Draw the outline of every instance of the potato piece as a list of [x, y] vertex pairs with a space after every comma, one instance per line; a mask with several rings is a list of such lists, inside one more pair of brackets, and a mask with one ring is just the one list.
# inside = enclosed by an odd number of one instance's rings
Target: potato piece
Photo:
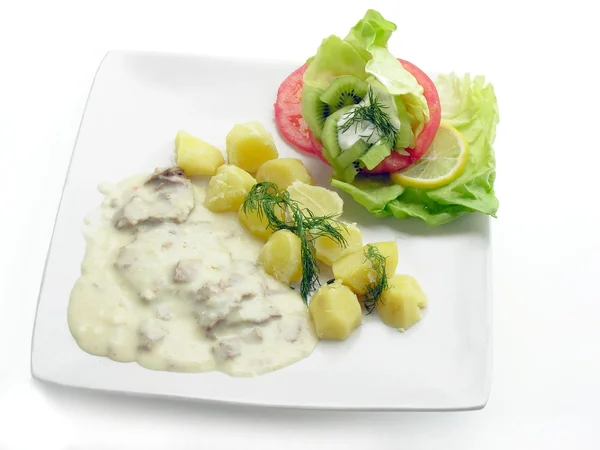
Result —
[[421, 319], [421, 312], [420, 308], [427, 306], [427, 299], [419, 284], [412, 276], [398, 274], [391, 277], [388, 281], [389, 289], [383, 292], [381, 299], [377, 303], [377, 310], [383, 322], [390, 327], [406, 330], [408, 329]]
[[328, 265], [331, 265], [343, 256], [347, 254], [362, 248], [362, 234], [358, 227], [354, 224], [346, 224], [346, 229], [342, 229], [340, 230], [347, 243], [345, 247], [340, 246], [340, 244], [328, 237], [324, 236], [317, 238], [314, 242], [316, 253], [316, 258]]
[[218, 168], [216, 173], [209, 181], [206, 191], [206, 195], [204, 203], [205, 207], [214, 212], [236, 211], [240, 207], [249, 191], [255, 183], [254, 178], [248, 173], [236, 166], [230, 165], [223, 165]]
[[372, 268], [370, 261], [366, 259], [365, 254], [369, 245], [375, 246], [386, 259], [386, 273], [389, 278], [395, 273], [398, 261], [397, 243], [393, 241], [369, 244], [366, 245], [360, 249], [347, 254], [334, 262], [332, 267], [334, 278], [340, 280], [357, 294], [364, 295], [367, 290], [367, 286], [376, 280], [377, 273]]
[[410, 297], [414, 298], [418, 307], [423, 308], [427, 307], [428, 302], [427, 297], [417, 280], [412, 276], [404, 274], [396, 274], [387, 281], [390, 288], [394, 287], [397, 291], [401, 292], [403, 297]]
[[[244, 227], [254, 235], [266, 241], [274, 232], [273, 229], [268, 227], [268, 221], [264, 214], [259, 218], [257, 211], [247, 211], [246, 214], [243, 210], [243, 204], [238, 211], [238, 218]], [[283, 221], [284, 217], [284, 213], [282, 209], [278, 208], [280, 212], [279, 216]]]
[[255, 173], [264, 162], [278, 158], [278, 153], [272, 136], [264, 127], [261, 123], [254, 121], [245, 123], [236, 124], [226, 136], [226, 147], [229, 164], [235, 165], [245, 170], [250, 173]]
[[301, 253], [301, 241], [294, 233], [288, 230], [279, 230], [274, 232], [259, 252], [258, 261], [263, 267], [266, 273], [273, 276], [276, 279], [284, 283], [289, 284], [299, 280], [302, 276]]
[[224, 158], [222, 152], [216, 147], [206, 142], [201, 140], [182, 130], [177, 133], [175, 140], [176, 163], [184, 172], [188, 176], [215, 175], [217, 168], [224, 164]]
[[320, 288], [313, 297], [309, 305], [309, 311], [314, 324], [317, 335], [320, 339], [342, 340], [346, 339], [361, 323], [362, 313], [360, 304], [356, 295], [346, 286], [342, 284], [340, 280], [336, 280], [335, 283], [324, 285]]
[[280, 190], [284, 190], [295, 181], [299, 181], [308, 184], [313, 184], [313, 180], [304, 164], [301, 160], [294, 158], [282, 158], [268, 161], [261, 165], [256, 174], [256, 178], [257, 182], [267, 181], [276, 184]]

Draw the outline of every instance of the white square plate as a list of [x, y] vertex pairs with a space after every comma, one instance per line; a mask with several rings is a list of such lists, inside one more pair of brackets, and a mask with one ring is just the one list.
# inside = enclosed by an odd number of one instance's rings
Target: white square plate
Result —
[[345, 342], [321, 342], [310, 357], [281, 370], [254, 378], [233, 378], [219, 372], [189, 374], [152, 371], [133, 363], [127, 364], [89, 355], [78, 347], [67, 326], [67, 307], [72, 286], [79, 275], [85, 247], [82, 231], [83, 217], [98, 205], [102, 198], [96, 187], [102, 181], [116, 182], [131, 175], [171, 164], [175, 132], [181, 128], [223, 148], [225, 135], [237, 121], [259, 120], [273, 133], [281, 155], [302, 158], [320, 184], [327, 185], [329, 169], [315, 159], [296, 152], [278, 136], [273, 118], [273, 105], [279, 83], [298, 66], [286, 63], [219, 59], [185, 55], [126, 52], [108, 53], [97, 72], [88, 100], [69, 169], [51, 243], [39, 299], [32, 350], [32, 376], [41, 380], [81, 388], [270, 406], [380, 410], [454, 410], [483, 408], [489, 395], [491, 366], [491, 297], [489, 219], [475, 214], [435, 229], [413, 220], [375, 219], [343, 193], [346, 219], [358, 222], [366, 242], [396, 239], [400, 257], [398, 271], [415, 275], [428, 295], [429, 307], [423, 320], [404, 334], [384, 326], [376, 316], [364, 317], [362, 326]]

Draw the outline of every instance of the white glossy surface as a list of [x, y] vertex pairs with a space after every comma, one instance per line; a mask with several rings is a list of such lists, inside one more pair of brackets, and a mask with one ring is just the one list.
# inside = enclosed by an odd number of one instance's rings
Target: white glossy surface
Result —
[[[344, 219], [359, 223], [365, 242], [396, 240], [400, 257], [398, 272], [410, 273], [418, 279], [430, 300], [423, 321], [403, 334], [386, 327], [374, 316], [364, 318], [362, 327], [343, 343], [321, 342], [311, 356], [287, 368], [252, 379], [235, 379], [215, 373], [193, 375], [150, 371], [135, 365], [118, 363], [86, 354], [77, 347], [66, 326], [66, 309], [72, 284], [78, 276], [84, 248], [80, 219], [99, 202], [97, 183], [118, 181], [130, 174], [170, 165], [174, 136], [180, 128], [222, 147], [225, 135], [236, 122], [258, 119], [273, 133], [281, 156], [301, 156], [319, 183], [326, 184], [330, 170], [318, 160], [298, 154], [279, 137], [274, 126], [272, 103], [280, 82], [297, 67], [293, 64], [167, 54], [115, 52], [107, 54], [95, 78], [78, 136], [49, 253], [38, 308], [32, 353], [32, 371], [35, 378], [64, 385], [115, 391], [278, 406], [355, 409], [470, 409], [482, 407], [488, 398], [491, 356], [490, 339], [489, 220], [476, 215], [434, 230], [419, 222], [374, 219], [346, 197]], [[370, 384], [375, 377], [379, 381], [369, 389], [356, 389]], [[59, 362], [54, 356], [57, 352], [63, 356]]]
[[[485, 3], [476, 0], [430, 1], [426, 9], [437, 12], [426, 19], [431, 33], [423, 33], [423, 20], [404, 20], [405, 37], [393, 38], [392, 50], [427, 67], [484, 73], [494, 80], [503, 114], [497, 144], [519, 152], [519, 164], [514, 164], [513, 152], [498, 154], [501, 217], [492, 225], [494, 284], [494, 343], [493, 385], [488, 405], [481, 411], [458, 413], [351, 413], [206, 406], [197, 402], [165, 401], [93, 393], [48, 385], [32, 380], [29, 367], [31, 334], [39, 284], [61, 189], [87, 93], [99, 60], [111, 48], [196, 52], [301, 60], [329, 33], [335, 16], [335, 31], [342, 33], [364, 11], [364, 1], [347, 0], [341, 10], [337, 2], [307, 1], [293, 11], [294, 20], [272, 21], [268, 15], [283, 13], [266, 2], [213, 2], [208, 13], [198, 1], [151, 2], [106, 0], [96, 7], [76, 0], [28, 1], [0, 4], [0, 34], [3, 59], [0, 74], [0, 166], [21, 169], [4, 171], [0, 183], [3, 192], [12, 192], [18, 184], [20, 195], [3, 195], [4, 206], [19, 218], [0, 221], [4, 239], [0, 253], [0, 351], [0, 449], [195, 449], [202, 445], [218, 449], [258, 446], [267, 449], [307, 449], [317, 443], [330, 449], [418, 449], [476, 450], [487, 449], [597, 450], [600, 439], [600, 360], [595, 357], [600, 336], [597, 280], [600, 274], [599, 209], [594, 207], [599, 157], [594, 148], [599, 91], [593, 89], [570, 99], [575, 114], [561, 118], [569, 129], [581, 130], [571, 135], [569, 148], [578, 149], [575, 189], [557, 187], [557, 174], [564, 174], [566, 147], [553, 133], [538, 132], [557, 122], [556, 98], [547, 94], [556, 90], [556, 79], [571, 80], [574, 68], [585, 74], [596, 73], [595, 44], [599, 39], [591, 2], [547, 3], [541, 11], [538, 2]], [[424, 9], [420, 2], [391, 3], [387, 0], [374, 0], [368, 5], [388, 13], [416, 18]], [[540, 107], [535, 115], [523, 104], [524, 97]], [[532, 199], [522, 184], [535, 191], [548, 192]], [[232, 32], [222, 34], [224, 16]], [[258, 7], [261, 12], [253, 21], [247, 18]], [[539, 168], [534, 179], [527, 178], [533, 166]], [[26, 168], [30, 178], [23, 182], [22, 169]]]

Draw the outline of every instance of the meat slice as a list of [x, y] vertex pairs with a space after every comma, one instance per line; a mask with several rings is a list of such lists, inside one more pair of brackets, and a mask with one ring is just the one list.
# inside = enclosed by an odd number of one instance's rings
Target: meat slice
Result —
[[248, 328], [244, 329], [241, 333], [241, 337], [244, 342], [249, 343], [259, 343], [263, 341], [263, 335], [262, 330], [258, 327]]
[[168, 321], [172, 319], [173, 317], [173, 313], [171, 307], [166, 303], [162, 303], [164, 304], [160, 304], [156, 305], [155, 312], [155, 316], [159, 319], [164, 321]]
[[246, 323], [255, 324], [262, 324], [272, 319], [279, 318], [281, 317], [281, 313], [272, 305], [266, 302], [264, 298], [256, 297], [253, 299], [247, 300], [241, 303], [239, 308], [231, 312], [227, 318], [227, 325], [233, 325]]
[[163, 170], [157, 169], [154, 172], [146, 182], [146, 184], [149, 184], [157, 182], [159, 187], [164, 183], [178, 183], [185, 184], [187, 181], [184, 172], [181, 168], [177, 167], [172, 167]]
[[293, 319], [289, 318], [288, 320], [282, 320], [278, 325], [278, 329], [280, 334], [283, 339], [291, 343], [295, 343], [300, 337], [305, 326], [305, 324], [302, 319], [298, 318]]
[[176, 283], [187, 283], [191, 281], [196, 278], [198, 274], [202, 267], [202, 261], [198, 259], [186, 259], [178, 262], [175, 267], [174, 274], [173, 278]]
[[183, 172], [177, 167], [154, 173], [143, 185], [131, 189], [123, 202], [123, 206], [115, 213], [113, 220], [114, 226], [119, 229], [131, 227], [148, 222], [162, 222], [169, 221], [180, 223], [185, 221], [195, 206], [193, 188], [189, 180], [183, 176]]
[[198, 324], [202, 328], [204, 328], [208, 335], [210, 335], [210, 331], [223, 322], [233, 313], [239, 309], [239, 304], [233, 303], [224, 303], [218, 307], [210, 308], [199, 308], [193, 312]]
[[141, 325], [139, 331], [139, 347], [146, 350], [150, 351], [154, 348], [155, 344], [161, 341], [167, 335], [167, 330], [159, 323], [155, 320], [148, 320]]
[[215, 357], [223, 361], [230, 360], [240, 355], [241, 351], [241, 342], [239, 338], [228, 338], [220, 341], [214, 345], [212, 349]]
[[213, 282], [209, 282], [203, 285], [194, 295], [194, 299], [198, 302], [206, 302], [214, 298], [223, 293], [227, 286], [226, 282], [222, 280], [215, 283]]

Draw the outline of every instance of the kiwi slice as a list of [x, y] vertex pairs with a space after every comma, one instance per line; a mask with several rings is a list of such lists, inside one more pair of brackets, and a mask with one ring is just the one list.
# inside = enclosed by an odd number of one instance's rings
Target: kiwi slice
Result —
[[345, 168], [357, 161], [369, 150], [370, 145], [360, 138], [353, 146], [343, 151], [337, 156], [335, 158], [334, 165], [340, 168]]
[[385, 144], [380, 142], [373, 145], [358, 158], [361, 163], [369, 170], [371, 170], [384, 160], [386, 157], [390, 155], [392, 150], [390, 145]]
[[338, 134], [338, 126], [337, 124], [341, 117], [350, 110], [350, 106], [336, 111], [327, 118], [323, 126], [322, 132], [320, 137], [324, 148], [323, 153], [327, 160], [334, 164], [336, 156], [341, 153], [341, 149], [339, 145]]
[[344, 75], [334, 79], [328, 88], [324, 91], [320, 97], [320, 100], [328, 105], [332, 112], [339, 110], [347, 106], [351, 106], [360, 103], [367, 93], [368, 89], [368, 83], [350, 75]]
[[317, 138], [320, 138], [323, 128], [325, 122], [332, 112], [329, 105], [320, 100], [320, 96], [323, 94], [323, 90], [310, 86], [304, 86], [302, 93], [301, 111], [303, 117], [311, 131]]
[[357, 141], [354, 145], [346, 150], [341, 152], [335, 159], [334, 167], [337, 167], [337, 171], [345, 182], [351, 183], [364, 166], [360, 159], [369, 151], [370, 145], [361, 139]]
[[361, 170], [362, 168], [359, 162], [358, 161], [354, 161], [354, 162], [341, 171], [341, 176], [342, 180], [348, 183], [352, 183], [357, 175]]

